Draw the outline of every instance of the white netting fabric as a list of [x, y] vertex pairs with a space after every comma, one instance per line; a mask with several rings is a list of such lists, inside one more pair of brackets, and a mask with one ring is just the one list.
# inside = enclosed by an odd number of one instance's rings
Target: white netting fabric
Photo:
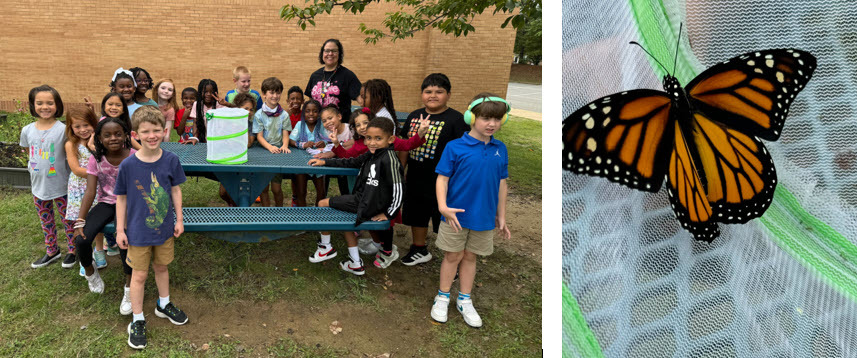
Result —
[[[758, 219], [744, 225], [721, 225], [722, 236], [710, 244], [696, 241], [677, 224], [664, 190], [656, 194], [642, 193], [596, 178], [563, 172], [563, 281], [575, 298], [604, 355], [612, 357], [857, 357], [857, 304], [776, 243], [767, 227]], [[857, 2], [772, 0], [758, 1], [657, 1], [645, 0], [646, 5], [667, 16], [676, 29], [682, 21], [687, 35], [683, 45], [697, 57], [689, 61], [695, 68], [678, 70], [699, 73], [706, 67], [754, 49], [797, 48], [812, 52], [819, 61], [813, 78], [793, 104], [779, 142], [765, 142], [776, 163], [780, 185], [795, 196], [803, 209], [853, 243], [857, 243], [857, 29]], [[642, 50], [627, 43], [641, 40], [632, 0], [567, 0], [563, 2], [563, 116], [601, 96], [633, 88], [663, 89]], [[857, 272], [854, 262], [839, 262], [850, 273]], [[774, 201], [771, 210], [784, 208], [782, 203]], [[807, 227], [806, 237], [818, 236]]]

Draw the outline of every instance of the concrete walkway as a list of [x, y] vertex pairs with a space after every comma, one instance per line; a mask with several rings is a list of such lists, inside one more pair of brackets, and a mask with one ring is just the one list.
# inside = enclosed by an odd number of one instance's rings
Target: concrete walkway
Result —
[[541, 121], [542, 85], [537, 85], [509, 82], [507, 92], [507, 99], [513, 108], [510, 114], [527, 118]]

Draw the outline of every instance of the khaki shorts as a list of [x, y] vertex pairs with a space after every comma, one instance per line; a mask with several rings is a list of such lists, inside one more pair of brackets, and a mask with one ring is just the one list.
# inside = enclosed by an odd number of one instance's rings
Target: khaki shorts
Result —
[[445, 221], [441, 221], [436, 242], [437, 247], [448, 252], [460, 252], [466, 249], [468, 251], [478, 255], [485, 256], [489, 255], [493, 253], [493, 244], [494, 230], [480, 231], [476, 231], [464, 228], [456, 233], [452, 227]]
[[160, 265], [168, 265], [174, 260], [174, 238], [168, 238], [162, 245], [156, 246], [129, 246], [126, 258], [126, 262], [133, 270], [148, 271], [150, 262]]

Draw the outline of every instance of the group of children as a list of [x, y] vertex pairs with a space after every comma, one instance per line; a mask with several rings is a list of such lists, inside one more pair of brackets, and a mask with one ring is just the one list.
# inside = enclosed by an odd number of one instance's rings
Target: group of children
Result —
[[[354, 189], [349, 192], [340, 177], [341, 196], [326, 198], [327, 177], [304, 174], [273, 178], [260, 199], [263, 206], [271, 205], [267, 190], [274, 194], [274, 205], [283, 206], [282, 179], [291, 179], [294, 206], [306, 206], [307, 181], [312, 180], [316, 190], [316, 204], [358, 214], [356, 224], [366, 221], [390, 221], [389, 229], [369, 232], [373, 239], [358, 243], [356, 232], [344, 232], [349, 257], [339, 265], [351, 274], [362, 275], [366, 272], [360, 254], [375, 255], [374, 265], [385, 269], [400, 256], [393, 242], [393, 224], [403, 223], [412, 227], [413, 245], [400, 262], [409, 266], [431, 260], [425, 243], [430, 219], [437, 234], [437, 246], [444, 251], [439, 288], [430, 315], [437, 322], [446, 322], [452, 282], [457, 274], [460, 284], [456, 306], [470, 327], [483, 325], [470, 296], [475, 275], [476, 255], [491, 255], [495, 227], [507, 239], [511, 235], [505, 221], [508, 157], [504, 144], [492, 137], [507, 119], [511, 108], [506, 101], [487, 92], [476, 96], [464, 114], [448, 107], [451, 87], [448, 77], [439, 73], [428, 75], [421, 86], [424, 107], [411, 113], [399, 129], [389, 85], [383, 79], [364, 82], [357, 100], [364, 109], [352, 112], [346, 124], [337, 105], [322, 106], [316, 99], [304, 100], [304, 93], [297, 85], [288, 89], [285, 109], [279, 104], [285, 86], [274, 76], [261, 81], [261, 93], [250, 89], [250, 72], [243, 66], [232, 71], [236, 88], [220, 98], [216, 82], [204, 78], [196, 89], [186, 88], [180, 94], [183, 107], [178, 107], [174, 83], [169, 78], [154, 82], [142, 68], [117, 69], [110, 84], [111, 92], [102, 98], [100, 120], [95, 114], [93, 101], [86, 97], [87, 107], [68, 110], [65, 123], [56, 120], [65, 112], [58, 91], [44, 84], [29, 91], [30, 113], [38, 120], [22, 128], [20, 144], [28, 149], [32, 191], [45, 236], [46, 254], [30, 265], [37, 269], [61, 258], [53, 214], [54, 203], [62, 217], [69, 250], [61, 262], [66, 269], [78, 263], [91, 292], [102, 293], [105, 286], [97, 270], [107, 265], [105, 255], [120, 255], [126, 276], [120, 314], [134, 316], [128, 327], [128, 345], [139, 350], [146, 346], [145, 320], [142, 311], [143, 289], [151, 262], [159, 294], [154, 314], [177, 325], [188, 323], [187, 315], [170, 301], [167, 266], [174, 258], [174, 242], [183, 232], [181, 183], [186, 179], [177, 156], [160, 148], [175, 128], [181, 143], [193, 144], [206, 141], [206, 111], [222, 107], [240, 107], [250, 112], [248, 147], [256, 144], [276, 154], [305, 149], [315, 156], [308, 164], [360, 168]], [[316, 250], [308, 261], [316, 263], [337, 257], [329, 232], [322, 232]], [[106, 225], [115, 221], [116, 235], [100, 235]], [[231, 205], [235, 205], [221, 185], [220, 195]], [[145, 94], [151, 88], [153, 100]]]

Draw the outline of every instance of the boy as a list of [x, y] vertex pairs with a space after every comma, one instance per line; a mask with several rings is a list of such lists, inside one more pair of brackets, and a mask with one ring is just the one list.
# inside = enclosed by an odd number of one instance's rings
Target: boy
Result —
[[474, 307], [470, 296], [476, 271], [476, 255], [490, 255], [493, 251], [493, 238], [495, 225], [503, 237], [509, 239], [511, 234], [505, 222], [508, 168], [507, 146], [492, 136], [499, 129], [511, 108], [505, 100], [488, 93], [482, 93], [474, 98], [465, 117], [473, 118], [470, 131], [461, 138], [449, 142], [437, 165], [436, 171], [438, 175], [436, 185], [438, 208], [443, 217], [436, 244], [444, 253], [440, 274], [440, 286], [431, 311], [431, 318], [440, 323], [447, 322], [447, 310], [450, 299], [450, 289], [456, 273], [460, 273], [457, 306], [467, 324], [477, 328], [482, 326], [482, 321]]
[[141, 142], [142, 148], [120, 164], [114, 192], [117, 196], [116, 211], [116, 224], [117, 242], [120, 248], [128, 250], [126, 262], [132, 269], [130, 293], [133, 316], [132, 322], [128, 326], [128, 345], [135, 349], [146, 348], [146, 322], [142, 311], [144, 290], [150, 262], [154, 271], [159, 297], [156, 303], [155, 315], [178, 325], [186, 324], [188, 319], [185, 313], [170, 302], [169, 293], [169, 275], [167, 265], [173, 261], [175, 239], [183, 233], [182, 194], [179, 185], [187, 180], [177, 156], [160, 148], [160, 143], [165, 133], [165, 119], [157, 107], [143, 106], [134, 113], [132, 121], [132, 135]]
[[[312, 159], [307, 163], [314, 166], [326, 166], [360, 168], [353, 194], [334, 197], [319, 202], [318, 207], [328, 207], [357, 214], [356, 226], [368, 220], [377, 221], [392, 220], [400, 208], [403, 189], [403, 169], [394, 150], [390, 147], [395, 141], [393, 122], [386, 118], [375, 118], [369, 122], [364, 142], [369, 150], [356, 158], [336, 159]], [[348, 247], [349, 260], [339, 263], [342, 270], [358, 275], [363, 275], [365, 270], [357, 248], [357, 239], [354, 232], [349, 231], [344, 233]], [[374, 265], [380, 268], [387, 268], [398, 256], [392, 245], [393, 229], [391, 225], [387, 230], [375, 232], [382, 240], [382, 249], [378, 252]], [[319, 242], [317, 250], [308, 260], [315, 263], [331, 259], [337, 255], [330, 243], [330, 235]], [[335, 136], [331, 134], [331, 139], [335, 140]]]
[[[292, 128], [287, 112], [278, 104], [284, 87], [281, 81], [275, 77], [269, 77], [264, 80], [261, 87], [263, 103], [260, 110], [255, 113], [253, 124], [253, 132], [260, 145], [272, 153], [290, 153], [288, 146], [288, 138]], [[261, 196], [262, 206], [271, 206], [268, 191], [269, 186], [274, 195], [274, 200], [277, 207], [283, 206], [284, 199], [281, 185], [283, 174], [276, 174], [270, 184], [263, 189]]]
[[251, 74], [248, 68], [244, 66], [238, 66], [233, 71], [233, 81], [236, 86], [236, 88], [227, 92], [224, 98], [226, 102], [234, 104], [237, 106], [234, 101], [235, 97], [239, 94], [248, 93], [253, 96], [256, 101], [256, 108], [257, 110], [261, 108], [263, 102], [259, 92], [250, 89], [251, 81]]
[[292, 128], [294, 128], [297, 122], [301, 120], [302, 113], [301, 109], [304, 102], [304, 96], [301, 88], [297, 86], [292, 86], [287, 93], [287, 104]]
[[[418, 148], [410, 151], [408, 155], [400, 158], [403, 164], [409, 166], [406, 179], [408, 185], [405, 193], [401, 221], [412, 228], [413, 243], [407, 255], [400, 261], [407, 266], [428, 262], [432, 257], [427, 248], [426, 238], [430, 219], [433, 231], [437, 234], [440, 221], [440, 214], [435, 193], [436, 174], [435, 168], [448, 142], [459, 138], [470, 129], [464, 121], [461, 113], [447, 106], [450, 96], [451, 85], [447, 76], [441, 73], [434, 73], [427, 76], [422, 83], [422, 100], [425, 107], [412, 112], [407, 118], [399, 136], [405, 139], [415, 135], [419, 127], [419, 119], [424, 116], [429, 118], [431, 126], [426, 137], [426, 142]], [[363, 246], [368, 248], [367, 253], [373, 253], [373, 246]]]

